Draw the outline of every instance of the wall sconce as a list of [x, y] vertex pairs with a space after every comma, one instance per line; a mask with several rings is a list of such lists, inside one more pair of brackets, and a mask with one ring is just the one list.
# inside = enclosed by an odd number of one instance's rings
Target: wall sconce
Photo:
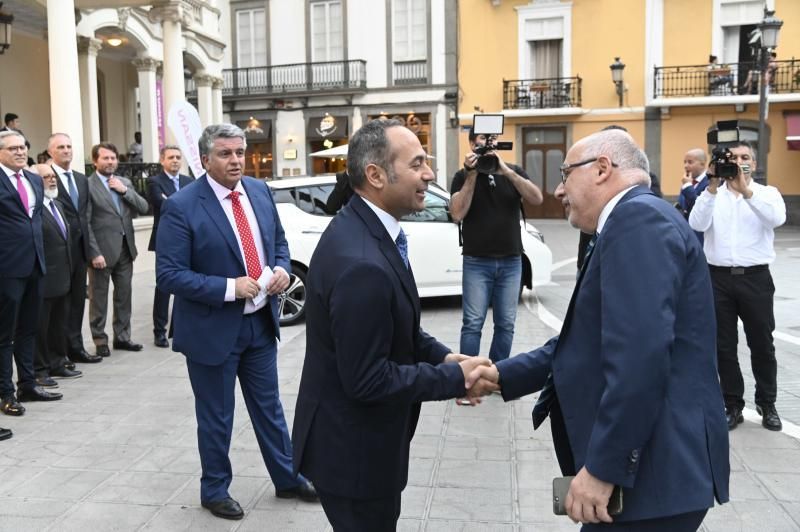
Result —
[[615, 57], [615, 62], [609, 66], [612, 75], [612, 79], [616, 87], [616, 91], [619, 98], [619, 107], [623, 107], [623, 95], [625, 91], [624, 85], [623, 72], [625, 68], [625, 64], [620, 61], [620, 57]]
[[121, 38], [117, 37], [111, 37], [107, 39], [106, 38], [106, 43], [109, 45], [113, 47], [118, 47], [122, 45], [123, 41]]
[[451, 128], [458, 128], [460, 123], [457, 113], [455, 109], [451, 109], [449, 112], [449, 120]]
[[[0, 54], [2, 54], [10, 47], [11, 39], [11, 26], [14, 19], [13, 15], [7, 14], [1, 11], [0, 12]], [[0, 9], [2, 9], [3, 2], [0, 2]]]

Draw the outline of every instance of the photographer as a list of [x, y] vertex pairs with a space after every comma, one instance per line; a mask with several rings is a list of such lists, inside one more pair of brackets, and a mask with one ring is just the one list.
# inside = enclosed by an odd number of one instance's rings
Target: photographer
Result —
[[474, 150], [483, 151], [487, 143], [494, 143], [494, 136], [477, 135], [470, 129], [469, 140], [472, 151], [465, 156], [463, 169], [457, 172], [452, 179], [450, 212], [454, 220], [462, 223], [463, 251], [463, 316], [459, 352], [470, 355], [479, 355], [481, 334], [489, 305], [493, 308], [494, 333], [489, 355], [493, 362], [508, 358], [512, 343], [522, 272], [520, 226], [522, 198], [535, 206], [543, 202], [542, 192], [519, 166], [507, 164], [491, 149], [480, 156], [482, 161], [496, 157], [496, 170], [488, 174], [476, 170], [480, 157]]
[[773, 307], [774, 284], [768, 266], [776, 257], [773, 245], [775, 229], [786, 221], [786, 208], [781, 194], [775, 187], [758, 184], [750, 177], [757, 166], [752, 148], [745, 140], [727, 144], [727, 149], [717, 148], [708, 169], [709, 184], [705, 191], [698, 197], [689, 216], [691, 229], [705, 233], [704, 250], [709, 266], [714, 289], [717, 329], [717, 352], [720, 381], [726, 406], [728, 429], [732, 430], [743, 421], [744, 385], [737, 354], [737, 317], [742, 319], [751, 357], [755, 386], [755, 402], [765, 428], [777, 432], [783, 427], [775, 406], [777, 391], [777, 367], [772, 333], [775, 326]]

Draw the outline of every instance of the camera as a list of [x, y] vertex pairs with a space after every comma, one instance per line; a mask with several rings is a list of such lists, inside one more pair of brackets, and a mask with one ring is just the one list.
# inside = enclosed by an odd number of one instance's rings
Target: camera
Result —
[[498, 159], [496, 155], [488, 153], [497, 150], [510, 150], [514, 147], [512, 142], [500, 142], [496, 141], [496, 136], [503, 133], [504, 125], [504, 116], [501, 114], [475, 114], [473, 122], [473, 135], [484, 135], [487, 143], [483, 146], [476, 146], [472, 151], [479, 156], [475, 166], [478, 173], [491, 174], [496, 172], [498, 168]]
[[[710, 177], [731, 180], [737, 177], [740, 169], [739, 165], [735, 162], [729, 148], [733, 145], [744, 140], [737, 120], [731, 120], [727, 121], [719, 121], [713, 126], [709, 130], [707, 134], [707, 144], [714, 146], [709, 164], [709, 170], [706, 174]], [[750, 169], [749, 165], [742, 165], [742, 172], [749, 173]], [[713, 164], [713, 175], [710, 170]]]

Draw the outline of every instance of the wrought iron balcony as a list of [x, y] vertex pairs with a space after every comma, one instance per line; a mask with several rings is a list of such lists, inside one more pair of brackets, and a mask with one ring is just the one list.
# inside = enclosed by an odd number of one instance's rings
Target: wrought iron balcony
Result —
[[[654, 86], [654, 94], [656, 98], [721, 96], [758, 94], [760, 78], [756, 62], [742, 62], [719, 65], [695, 65], [655, 67]], [[800, 60], [793, 59], [782, 61], [771, 61], [767, 71], [767, 78], [771, 93], [793, 93], [800, 92]]]
[[420, 60], [416, 61], [395, 61], [393, 65], [393, 79], [395, 85], [423, 85], [428, 83], [427, 60]]
[[515, 80], [503, 80], [503, 109], [544, 109], [574, 107], [581, 107], [581, 78], [576, 76], [563, 78], [546, 78]]

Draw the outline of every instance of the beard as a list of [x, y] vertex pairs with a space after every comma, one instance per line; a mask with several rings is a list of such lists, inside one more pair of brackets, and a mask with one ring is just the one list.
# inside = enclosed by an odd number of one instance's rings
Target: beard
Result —
[[58, 189], [56, 188], [45, 188], [44, 191], [44, 196], [49, 199], [53, 200], [57, 198], [58, 196]]

